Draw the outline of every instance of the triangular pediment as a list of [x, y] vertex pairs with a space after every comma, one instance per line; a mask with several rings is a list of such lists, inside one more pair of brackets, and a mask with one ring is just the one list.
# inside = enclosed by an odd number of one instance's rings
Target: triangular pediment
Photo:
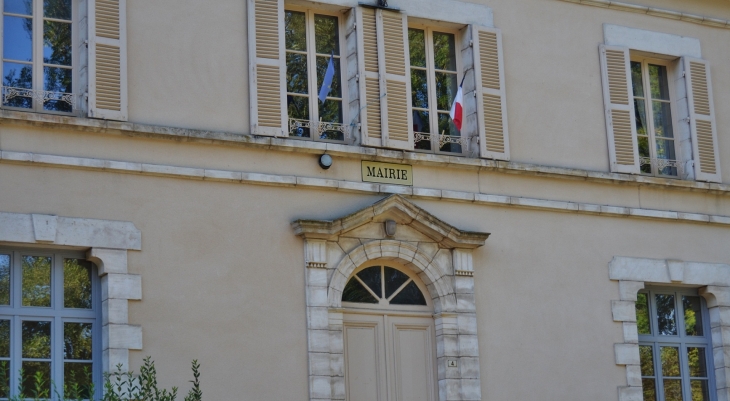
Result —
[[[399, 195], [395, 194], [387, 197], [370, 206], [353, 213], [334, 220], [296, 220], [292, 224], [296, 234], [305, 238], [335, 241], [342, 236], [364, 230], [368, 225], [383, 224], [388, 220], [394, 220], [397, 226], [408, 226], [407, 230], [412, 235], [421, 235], [446, 248], [475, 248], [483, 245], [490, 233], [463, 231], [439, 219], [428, 212]], [[398, 227], [394, 236], [398, 238]]]

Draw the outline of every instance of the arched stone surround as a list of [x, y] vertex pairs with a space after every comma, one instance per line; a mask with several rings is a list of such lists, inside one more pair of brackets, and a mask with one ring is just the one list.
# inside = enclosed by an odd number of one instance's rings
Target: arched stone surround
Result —
[[[353, 271], [364, 264], [373, 261], [394, 260], [415, 272], [427, 287], [434, 307], [439, 401], [481, 400], [476, 306], [474, 300], [474, 271], [472, 251], [483, 244], [489, 234], [463, 232], [441, 221], [399, 196], [388, 197], [372, 206], [335, 221], [321, 221], [301, 220], [293, 223], [294, 231], [304, 239], [305, 256], [309, 378], [309, 401], [343, 401], [345, 397], [344, 356], [342, 291]], [[384, 220], [395, 220], [398, 228], [395, 235], [388, 237], [382, 228]]]

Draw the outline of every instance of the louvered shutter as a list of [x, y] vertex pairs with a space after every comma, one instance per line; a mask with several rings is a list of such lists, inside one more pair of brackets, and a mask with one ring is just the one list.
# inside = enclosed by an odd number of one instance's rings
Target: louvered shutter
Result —
[[251, 132], [256, 135], [277, 136], [287, 136], [287, 123], [285, 75], [286, 66], [284, 47], [284, 5], [283, 0], [248, 0], [249, 71], [250, 114]]
[[685, 57], [683, 63], [689, 108], [691, 138], [693, 147], [693, 154], [695, 177], [699, 181], [721, 182], [717, 140], [717, 129], [715, 119], [709, 64], [704, 60]]
[[406, 14], [378, 9], [376, 12], [377, 42], [379, 53], [385, 57], [379, 58], [380, 81], [382, 142], [382, 146], [395, 149], [412, 150], [413, 146], [410, 82], [410, 59], [408, 49], [407, 20]]
[[359, 78], [358, 85], [360, 101], [361, 144], [365, 146], [382, 146], [381, 112], [380, 91], [376, 17], [376, 10], [372, 8], [357, 7], [356, 28], [358, 52], [358, 70]]
[[508, 135], [508, 128], [506, 108], [506, 94], [504, 78], [504, 70], [501, 37], [500, 29], [472, 26], [472, 38], [474, 58], [474, 78], [476, 82], [477, 111], [480, 135], [480, 151], [481, 157], [508, 161], [510, 157]]
[[89, 64], [88, 68], [89, 90], [89, 102], [88, 113], [89, 117], [112, 120], [127, 121], [128, 117], [127, 110], [126, 39], [126, 0], [90, 0], [88, 4], [89, 36]]
[[638, 152], [632, 89], [630, 70], [630, 57], [628, 48], [623, 47], [600, 45], [600, 55], [605, 113], [610, 162], [610, 168], [612, 172], [640, 174], [640, 162]]

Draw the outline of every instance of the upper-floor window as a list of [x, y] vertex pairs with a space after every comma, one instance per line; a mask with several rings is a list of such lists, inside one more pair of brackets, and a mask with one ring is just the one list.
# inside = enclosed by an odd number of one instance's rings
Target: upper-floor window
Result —
[[637, 134], [637, 143], [640, 160], [641, 173], [646, 174], [668, 176], [678, 176], [677, 168], [685, 168], [682, 164], [677, 162], [673, 124], [672, 101], [668, 70], [671, 65], [663, 60], [635, 59], [631, 61], [631, 74], [635, 112], [635, 123]]
[[76, 92], [76, 64], [77, 56], [74, 51], [74, 22], [75, 11], [71, 0], [4, 0], [3, 4], [2, 101], [2, 106], [26, 110], [69, 113], [78, 107]]
[[289, 136], [319, 140], [345, 141], [345, 130], [341, 129], [343, 122], [343, 94], [340, 49], [340, 22], [338, 16], [319, 13], [308, 10], [297, 10], [287, 9], [284, 16], [285, 30], [287, 115], [289, 120]]
[[456, 50], [456, 34], [436, 31], [429, 28], [419, 28], [411, 27], [408, 31], [410, 59], [410, 70], [414, 142], [414, 149], [440, 152], [463, 153], [461, 133], [456, 127], [449, 114], [458, 89], [458, 77], [461, 63]]

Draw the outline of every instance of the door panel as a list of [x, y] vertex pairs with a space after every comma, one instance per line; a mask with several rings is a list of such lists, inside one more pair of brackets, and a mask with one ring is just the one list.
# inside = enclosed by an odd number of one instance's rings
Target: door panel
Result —
[[383, 316], [361, 316], [354, 322], [345, 321], [344, 325], [346, 394], [348, 401], [387, 401], [385, 383], [385, 358], [383, 320]]
[[390, 399], [394, 401], [436, 401], [435, 386], [435, 356], [433, 319], [395, 317], [388, 317], [392, 347], [394, 379], [391, 388], [394, 393]]

